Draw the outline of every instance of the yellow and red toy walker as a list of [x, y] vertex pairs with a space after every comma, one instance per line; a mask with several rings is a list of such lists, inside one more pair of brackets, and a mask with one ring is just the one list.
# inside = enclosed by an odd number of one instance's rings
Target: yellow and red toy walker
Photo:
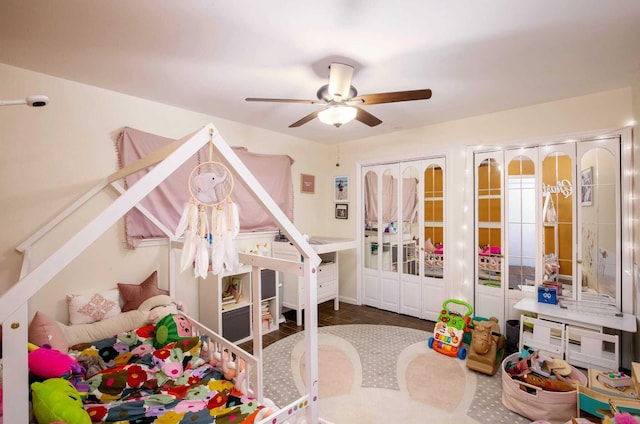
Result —
[[[473, 311], [472, 306], [463, 301], [455, 299], [448, 299], [443, 304], [443, 308], [440, 313], [434, 329], [434, 336], [429, 338], [428, 343], [429, 347], [445, 355], [454, 357], [456, 356], [460, 359], [465, 359], [467, 354], [467, 350], [463, 345], [465, 333], [469, 331], [470, 322]], [[449, 309], [448, 305], [453, 303], [467, 308], [465, 314]]]

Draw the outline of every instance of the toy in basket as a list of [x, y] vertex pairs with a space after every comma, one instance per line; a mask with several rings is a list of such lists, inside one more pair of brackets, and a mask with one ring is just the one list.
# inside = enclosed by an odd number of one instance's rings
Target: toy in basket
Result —
[[[473, 308], [467, 303], [463, 301], [455, 299], [448, 299], [443, 304], [443, 308], [440, 313], [434, 329], [434, 336], [429, 338], [428, 343], [429, 347], [443, 354], [464, 359], [466, 358], [467, 351], [463, 344], [464, 334], [468, 331], [468, 327], [473, 313]], [[465, 314], [451, 310], [447, 306], [452, 303], [463, 306], [467, 309]]]

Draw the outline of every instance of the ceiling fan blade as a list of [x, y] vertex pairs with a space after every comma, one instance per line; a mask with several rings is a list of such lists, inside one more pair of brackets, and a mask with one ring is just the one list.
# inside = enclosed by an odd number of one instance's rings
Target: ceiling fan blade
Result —
[[357, 111], [357, 115], [356, 115], [355, 119], [371, 127], [377, 126], [378, 125], [382, 123], [382, 121], [370, 113], [358, 107], [356, 107]]
[[262, 98], [245, 98], [245, 101], [254, 102], [273, 102], [288, 103], [311, 104], [326, 104], [325, 102], [316, 100], [309, 100], [287, 99], [282, 99]]
[[351, 84], [354, 68], [350, 65], [339, 63], [331, 63], [330, 68], [328, 92], [333, 100], [337, 95], [342, 99], [348, 99], [351, 89]]
[[316, 118], [318, 114], [321, 111], [316, 111], [304, 117], [290, 125], [289, 124], [289, 128], [299, 127], [300, 126]]
[[431, 98], [432, 94], [430, 89], [420, 89], [422, 90], [417, 90], [394, 92], [359, 95], [349, 102], [354, 102], [359, 101], [363, 104], [367, 105], [387, 103], [420, 100], [425, 100]]

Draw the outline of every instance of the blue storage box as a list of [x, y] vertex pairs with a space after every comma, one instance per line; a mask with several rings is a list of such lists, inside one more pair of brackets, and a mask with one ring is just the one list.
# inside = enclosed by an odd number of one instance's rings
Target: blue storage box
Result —
[[538, 302], [542, 303], [557, 304], [557, 289], [554, 287], [538, 286]]

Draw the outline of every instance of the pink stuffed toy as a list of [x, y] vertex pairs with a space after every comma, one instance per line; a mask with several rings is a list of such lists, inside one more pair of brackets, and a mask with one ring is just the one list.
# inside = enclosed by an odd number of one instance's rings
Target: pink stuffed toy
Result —
[[53, 378], [70, 376], [74, 372], [79, 372], [81, 367], [73, 357], [52, 348], [48, 344], [29, 352], [28, 357], [28, 366], [31, 373], [37, 377], [46, 378]]
[[501, 248], [498, 246], [486, 246], [480, 251], [480, 256], [496, 255], [500, 255], [501, 253]]

